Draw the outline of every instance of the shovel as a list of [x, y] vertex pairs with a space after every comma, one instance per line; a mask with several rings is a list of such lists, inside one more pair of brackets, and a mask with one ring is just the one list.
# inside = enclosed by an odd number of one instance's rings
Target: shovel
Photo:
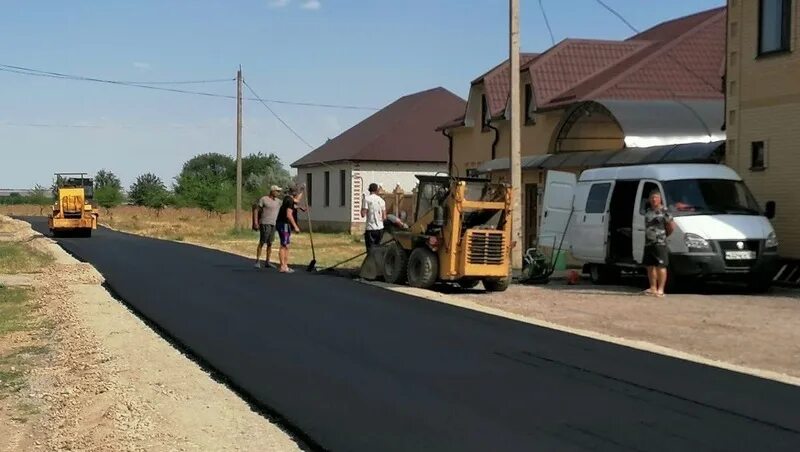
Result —
[[312, 259], [309, 263], [306, 269], [309, 272], [314, 272], [316, 269], [316, 261], [314, 244], [313, 239], [313, 234], [312, 221], [310, 215], [310, 209], [308, 204], [308, 200], [306, 198], [306, 214], [308, 222], [309, 234], [310, 243], [312, 252]]

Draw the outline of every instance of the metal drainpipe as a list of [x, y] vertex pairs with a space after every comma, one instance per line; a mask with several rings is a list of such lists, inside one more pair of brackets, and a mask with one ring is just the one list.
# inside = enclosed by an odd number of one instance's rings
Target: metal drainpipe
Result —
[[447, 137], [448, 141], [448, 175], [452, 177], [453, 170], [452, 172], [453, 166], [453, 139], [452, 134], [448, 133], [449, 132], [445, 129], [441, 131], [443, 135]]
[[493, 161], [496, 157], [496, 147], [499, 141], [499, 130], [491, 124], [491, 120], [486, 123], [486, 126], [494, 131], [494, 138], [491, 149], [491, 158]]

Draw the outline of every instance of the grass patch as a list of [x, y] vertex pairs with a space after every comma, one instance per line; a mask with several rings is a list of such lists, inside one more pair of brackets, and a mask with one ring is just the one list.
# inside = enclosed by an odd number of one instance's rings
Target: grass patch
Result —
[[[0, 287], [0, 339], [12, 332], [27, 330], [31, 328], [31, 317], [30, 312], [31, 306], [29, 302], [31, 290], [23, 288], [14, 288]], [[46, 347], [40, 346], [26, 346], [12, 349], [11, 351], [0, 357], [0, 398], [19, 391], [26, 386], [25, 376], [27, 365], [31, 358], [47, 353]]]
[[28, 309], [28, 300], [30, 296], [30, 289], [18, 288], [10, 288], [0, 286], [0, 336], [10, 332], [19, 331], [25, 329], [29, 320]]
[[35, 272], [52, 262], [53, 258], [48, 254], [34, 248], [26, 243], [0, 242], [0, 274], [6, 274], [29, 273]]

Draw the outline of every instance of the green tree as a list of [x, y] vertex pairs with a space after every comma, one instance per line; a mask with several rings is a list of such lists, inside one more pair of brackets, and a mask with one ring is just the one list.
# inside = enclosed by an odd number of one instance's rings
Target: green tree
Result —
[[41, 185], [37, 184], [28, 196], [27, 201], [32, 204], [37, 205], [40, 209], [40, 216], [43, 215], [44, 209], [52, 204], [53, 199], [47, 188]]
[[205, 179], [219, 181], [223, 180], [234, 181], [236, 165], [234, 159], [227, 155], [216, 153], [209, 153], [196, 156], [186, 162], [183, 167], [179, 177], [188, 176], [196, 176]]
[[115, 188], [121, 189], [122, 186], [120, 180], [113, 172], [102, 169], [96, 173], [94, 180], [94, 188], [99, 189], [108, 186], [117, 187]]
[[242, 159], [243, 175], [243, 188], [248, 197], [255, 199], [267, 193], [271, 185], [277, 185], [281, 187], [287, 187], [291, 181], [291, 175], [284, 167], [279, 157], [274, 154], [266, 155], [260, 152], [246, 156]]
[[105, 209], [107, 215], [113, 220], [113, 214], [112, 209], [122, 204], [124, 198], [120, 187], [112, 183], [107, 183], [99, 187], [94, 190], [94, 200], [97, 204]]
[[131, 186], [128, 195], [131, 202], [136, 205], [143, 206], [156, 210], [157, 215], [171, 202], [171, 198], [170, 194], [162, 180], [154, 174], [150, 173], [146, 173], [139, 176]]

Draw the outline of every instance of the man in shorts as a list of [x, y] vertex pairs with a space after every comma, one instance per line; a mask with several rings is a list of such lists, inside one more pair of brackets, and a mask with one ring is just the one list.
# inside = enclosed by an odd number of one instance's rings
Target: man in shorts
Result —
[[384, 229], [384, 223], [387, 218], [386, 206], [385, 202], [378, 194], [379, 188], [376, 183], [371, 183], [368, 188], [370, 194], [363, 198], [361, 213], [362, 217], [366, 218], [365, 227], [364, 240], [367, 252], [372, 247], [380, 244]]
[[644, 293], [648, 295], [663, 297], [667, 278], [667, 270], [669, 263], [669, 251], [667, 245], [667, 238], [672, 232], [674, 225], [672, 216], [664, 205], [659, 191], [655, 190], [649, 194], [649, 205], [645, 213], [645, 247], [643, 259], [643, 263], [646, 267], [650, 286]]
[[294, 271], [288, 267], [289, 256], [289, 248], [291, 241], [291, 236], [292, 232], [301, 232], [295, 219], [295, 215], [294, 211], [296, 207], [298, 193], [296, 189], [290, 189], [288, 194], [284, 197], [277, 215], [276, 223], [276, 227], [279, 238], [280, 244], [279, 256], [280, 260], [280, 267], [279, 271], [283, 273], [291, 273]]
[[275, 268], [275, 266], [270, 262], [272, 247], [274, 241], [276, 226], [276, 222], [281, 204], [279, 197], [282, 189], [279, 186], [271, 186], [269, 195], [261, 197], [253, 208], [254, 210], [254, 220], [253, 229], [259, 230], [259, 242], [257, 248], [255, 267], [261, 269], [260, 258], [262, 249], [266, 244], [266, 253], [264, 267]]

